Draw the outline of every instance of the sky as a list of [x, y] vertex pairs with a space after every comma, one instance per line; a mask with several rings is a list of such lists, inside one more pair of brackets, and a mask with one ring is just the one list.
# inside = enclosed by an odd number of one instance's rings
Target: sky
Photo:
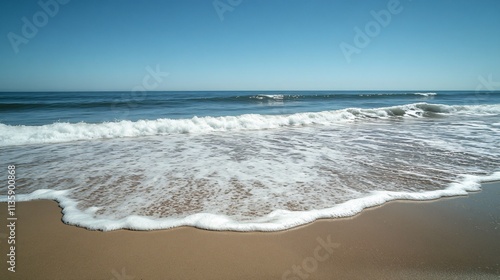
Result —
[[144, 0], [45, 0], [35, 1], [3, 0], [0, 4], [0, 91], [127, 91], [138, 87], [161, 91], [237, 90], [474, 90], [487, 77], [500, 81], [500, 0], [465, 1], [461, 0], [233, 0], [180, 0], [176, 1]]

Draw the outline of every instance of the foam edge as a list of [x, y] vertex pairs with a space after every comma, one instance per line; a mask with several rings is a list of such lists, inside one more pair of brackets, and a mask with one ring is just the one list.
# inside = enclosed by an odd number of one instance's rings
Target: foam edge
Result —
[[[500, 171], [487, 176], [462, 175], [460, 182], [451, 183], [446, 189], [416, 193], [406, 192], [376, 191], [368, 193], [366, 196], [348, 201], [325, 209], [305, 211], [276, 210], [265, 216], [257, 218], [249, 222], [239, 222], [227, 216], [207, 213], [198, 213], [180, 219], [170, 218], [155, 219], [148, 217], [132, 215], [117, 220], [104, 218], [96, 218], [95, 213], [100, 208], [92, 207], [82, 211], [77, 208], [78, 202], [69, 197], [71, 190], [59, 190], [41, 189], [29, 194], [22, 194], [16, 195], [16, 202], [46, 199], [57, 201], [62, 210], [63, 215], [62, 219], [64, 223], [85, 228], [90, 230], [109, 231], [124, 229], [144, 231], [166, 229], [187, 226], [216, 231], [238, 231], [242, 232], [255, 231], [280, 231], [307, 224], [319, 219], [330, 218], [341, 218], [354, 216], [367, 208], [378, 206], [390, 201], [399, 200], [410, 200], [417, 201], [432, 200], [444, 197], [459, 196], [466, 195], [470, 192], [481, 191], [481, 183], [496, 181], [500, 181]], [[0, 202], [7, 202], [7, 196], [0, 196]]]

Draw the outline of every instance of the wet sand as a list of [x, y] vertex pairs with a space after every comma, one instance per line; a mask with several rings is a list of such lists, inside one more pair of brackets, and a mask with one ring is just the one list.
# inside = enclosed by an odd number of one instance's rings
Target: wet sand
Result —
[[286, 231], [266, 233], [262, 232], [242, 233], [209, 231], [186, 227], [167, 230], [146, 232], [123, 230], [108, 232], [92, 231], [64, 224], [61, 220], [61, 211], [56, 202], [44, 200], [18, 203], [16, 207], [17, 214], [16, 233], [16, 273], [7, 271], [7, 203], [0, 203], [0, 219], [4, 225], [0, 235], [1, 262], [0, 279], [224, 279], [500, 279], [500, 182], [483, 184], [483, 190], [468, 196], [441, 199], [427, 202], [396, 201], [366, 210], [350, 219], [322, 220]]

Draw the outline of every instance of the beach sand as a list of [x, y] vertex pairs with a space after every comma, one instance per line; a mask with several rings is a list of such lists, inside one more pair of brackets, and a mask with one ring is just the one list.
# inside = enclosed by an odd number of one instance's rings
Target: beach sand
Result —
[[0, 219], [4, 225], [0, 235], [1, 261], [0, 279], [251, 279], [500, 279], [500, 182], [484, 184], [482, 191], [461, 197], [447, 198], [425, 202], [397, 201], [369, 209], [351, 218], [324, 220], [281, 232], [258, 232], [244, 233], [208, 231], [188, 227], [148, 232], [121, 230], [110, 232], [92, 231], [64, 224], [61, 220], [61, 210], [55, 201], [33, 201], [17, 203], [16, 246], [16, 273], [7, 271], [6, 203], [0, 203]]

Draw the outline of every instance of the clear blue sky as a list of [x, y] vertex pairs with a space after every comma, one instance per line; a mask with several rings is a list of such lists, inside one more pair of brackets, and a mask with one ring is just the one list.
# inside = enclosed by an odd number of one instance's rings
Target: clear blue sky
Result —
[[[145, 1], [131, 0], [73, 0], [66, 4], [59, 4], [59, 11], [43, 25], [43, 8], [35, 1], [0, 0], [0, 91], [130, 90], [141, 83], [148, 74], [146, 67], [157, 68], [170, 74], [154, 90], [293, 90], [464, 89], [475, 89], [478, 84], [478, 76], [493, 75], [495, 80], [500, 80], [500, 0], [401, 0], [398, 8], [401, 12], [392, 15], [389, 23], [372, 30], [370, 42], [351, 55], [349, 63], [339, 45], [343, 42], [355, 47], [355, 26], [363, 30], [374, 18], [370, 11], [387, 10], [388, 0], [351, 1], [345, 0], [243, 0], [219, 17], [212, 0]], [[23, 36], [23, 16], [33, 23], [33, 16], [41, 26], [30, 39]], [[237, 4], [238, 0], [218, 0], [225, 5]]]

